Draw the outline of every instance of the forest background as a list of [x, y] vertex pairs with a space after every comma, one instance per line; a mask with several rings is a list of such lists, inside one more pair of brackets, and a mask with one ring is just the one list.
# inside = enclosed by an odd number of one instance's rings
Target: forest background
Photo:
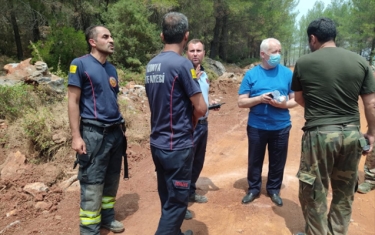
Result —
[[360, 54], [370, 61], [375, 53], [375, 0], [333, 0], [327, 6], [321, 1], [316, 1], [313, 8], [296, 23], [298, 0], [0, 0], [3, 11], [0, 17], [0, 55], [4, 63], [13, 62], [32, 57], [34, 61], [39, 60], [45, 61], [53, 72], [60, 71], [60, 75], [66, 75], [67, 69], [73, 58], [88, 53], [83, 30], [92, 25], [99, 24], [107, 26], [114, 36], [116, 51], [110, 59], [120, 70], [124, 71], [125, 80], [135, 77], [143, 78], [144, 65], [163, 48], [160, 38], [162, 16], [169, 11], [178, 11], [184, 13], [189, 19], [190, 38], [199, 38], [205, 43], [207, 56], [213, 59], [242, 66], [249, 64], [259, 59], [259, 46], [262, 39], [272, 37], [280, 39], [283, 49], [283, 63], [291, 67], [300, 56], [309, 53], [306, 31], [307, 25], [313, 20], [319, 17], [328, 17], [333, 19], [337, 25], [338, 33], [336, 42], [339, 47], [343, 47]]

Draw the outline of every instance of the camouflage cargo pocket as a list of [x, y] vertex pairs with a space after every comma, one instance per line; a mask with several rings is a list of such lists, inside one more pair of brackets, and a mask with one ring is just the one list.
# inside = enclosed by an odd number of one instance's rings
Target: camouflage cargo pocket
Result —
[[297, 174], [298, 179], [301, 181], [310, 185], [313, 185], [316, 178], [317, 177], [309, 173], [301, 171], [300, 170]]
[[314, 183], [316, 179], [316, 176], [315, 176], [310, 173], [302, 171], [297, 172], [297, 176], [300, 182], [299, 192], [300, 196], [302, 196], [306, 199], [311, 198], [309, 199], [313, 199], [315, 198], [314, 187]]

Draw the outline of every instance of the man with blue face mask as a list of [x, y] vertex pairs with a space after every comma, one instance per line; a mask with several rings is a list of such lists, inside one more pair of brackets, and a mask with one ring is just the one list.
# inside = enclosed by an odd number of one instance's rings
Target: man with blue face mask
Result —
[[288, 109], [296, 106], [297, 104], [294, 99], [294, 94], [291, 89], [292, 71], [286, 67], [279, 64], [281, 59], [281, 44], [277, 39], [269, 38], [262, 41], [260, 48], [261, 64], [248, 71], [243, 78], [239, 91], [238, 106], [241, 108], [250, 108], [247, 128], [248, 142], [248, 171], [247, 178], [249, 186], [248, 191], [242, 200], [243, 205], [251, 202], [260, 195], [262, 174], [262, 169], [266, 147], [268, 145], [269, 163], [268, 177], [266, 186], [267, 194], [277, 206], [282, 206], [283, 202], [279, 195], [282, 183], [287, 154], [289, 134], [291, 127], [290, 115]]

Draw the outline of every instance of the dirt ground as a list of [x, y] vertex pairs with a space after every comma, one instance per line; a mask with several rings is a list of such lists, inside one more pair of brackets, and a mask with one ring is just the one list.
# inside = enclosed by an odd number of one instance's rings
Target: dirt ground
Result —
[[[288, 156], [281, 193], [284, 203], [283, 207], [276, 207], [266, 195], [265, 185], [268, 169], [268, 162], [266, 156], [263, 169], [263, 184], [260, 198], [247, 205], [242, 205], [241, 200], [247, 189], [247, 141], [246, 130], [248, 109], [237, 108], [237, 94], [239, 83], [231, 80], [223, 80], [211, 85], [211, 98], [215, 98], [225, 102], [220, 111], [216, 112], [212, 111], [209, 116], [209, 132], [208, 145], [205, 165], [197, 184], [199, 194], [207, 195], [209, 202], [204, 204], [192, 203], [188, 205], [193, 214], [193, 219], [183, 221], [182, 231], [189, 229], [193, 230], [194, 235], [223, 235], [251, 234], [260, 235], [265, 234], [288, 235], [304, 230], [304, 221], [298, 199], [298, 181], [295, 176], [299, 165], [301, 131], [304, 121], [302, 108], [298, 107], [291, 110], [292, 122]], [[0, 186], [0, 234], [18, 235], [41, 234], [52, 235], [59, 234], [64, 235], [79, 234], [79, 191], [62, 191], [55, 187], [49, 189], [53, 192], [46, 195], [48, 201], [52, 203], [52, 207], [48, 211], [35, 210], [33, 206], [36, 200], [22, 192], [21, 182], [2, 182]], [[155, 233], [160, 215], [160, 203], [157, 191], [155, 173], [148, 143], [130, 145], [128, 150], [131, 154], [131, 178], [127, 180], [121, 180], [116, 203], [116, 218], [124, 223], [126, 230], [120, 234], [133, 235], [149, 235]], [[375, 190], [365, 195], [356, 193], [353, 208], [353, 213], [351, 222], [348, 235], [366, 235], [375, 234]], [[71, 171], [72, 158], [59, 162], [67, 171]], [[365, 158], [363, 157], [359, 165], [360, 177], [360, 182], [363, 182], [363, 166]], [[38, 170], [34, 169], [29, 175], [25, 176], [29, 179], [37, 176]], [[109, 235], [113, 233], [103, 229], [100, 235]], [[6, 226], [16, 221], [20, 221], [8, 229], [4, 230]], [[366, 128], [366, 123], [362, 114], [362, 126]], [[142, 117], [146, 123], [148, 118]], [[5, 215], [13, 211], [12, 215]], [[147, 110], [143, 115], [148, 115]]]

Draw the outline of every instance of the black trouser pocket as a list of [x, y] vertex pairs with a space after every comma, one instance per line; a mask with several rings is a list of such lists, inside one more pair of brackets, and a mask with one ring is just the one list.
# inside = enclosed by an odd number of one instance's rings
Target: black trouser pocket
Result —
[[87, 182], [88, 180], [88, 168], [93, 164], [95, 164], [95, 157], [100, 149], [102, 144], [103, 137], [103, 133], [99, 132], [96, 127], [88, 126], [82, 126], [81, 133], [82, 139], [84, 140], [86, 147], [86, 154], [77, 154], [77, 158], [79, 166], [79, 168], [78, 179], [82, 182]]
[[78, 179], [78, 180], [83, 181], [87, 181], [87, 169], [91, 162], [90, 158], [88, 154], [77, 154], [77, 158], [79, 166]]

